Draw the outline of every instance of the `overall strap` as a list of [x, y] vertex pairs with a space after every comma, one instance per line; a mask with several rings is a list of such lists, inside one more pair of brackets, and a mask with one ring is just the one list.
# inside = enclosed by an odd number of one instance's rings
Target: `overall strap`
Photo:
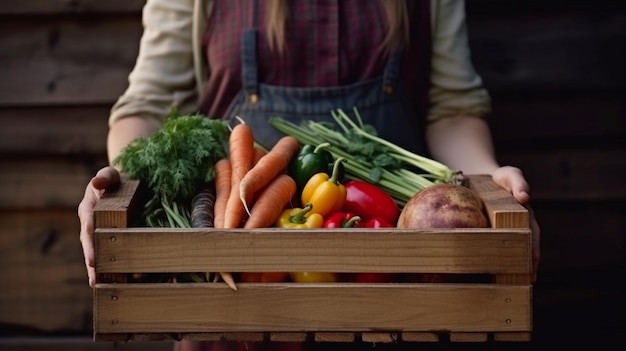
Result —
[[392, 94], [396, 87], [400, 79], [400, 72], [402, 61], [402, 53], [397, 50], [393, 50], [390, 54], [385, 67], [383, 74], [383, 90], [388, 94]]
[[259, 82], [258, 77], [258, 65], [256, 52], [257, 48], [258, 32], [257, 26], [258, 22], [258, 0], [252, 0], [252, 8], [246, 6], [247, 0], [244, 0], [242, 6], [244, 12], [242, 17], [248, 19], [249, 27], [242, 29], [241, 38], [241, 57], [242, 87], [246, 94], [248, 102], [255, 103], [258, 101], [258, 86]]

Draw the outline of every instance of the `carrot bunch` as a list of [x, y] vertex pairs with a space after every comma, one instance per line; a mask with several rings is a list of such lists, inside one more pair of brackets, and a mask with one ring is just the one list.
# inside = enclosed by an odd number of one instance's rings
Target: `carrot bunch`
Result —
[[216, 228], [258, 228], [271, 227], [282, 211], [289, 203], [296, 191], [295, 182], [292, 177], [287, 174], [286, 170], [292, 158], [296, 156], [300, 149], [300, 144], [294, 137], [288, 136], [283, 137], [268, 151], [254, 144], [253, 130], [242, 121], [232, 129], [229, 139], [229, 155], [217, 161], [215, 165], [216, 176], [215, 180], [216, 196], [214, 211], [214, 222]]
[[300, 144], [294, 137], [288, 136], [282, 137], [268, 152], [255, 145], [253, 133], [250, 127], [242, 122], [234, 127], [229, 138], [229, 156], [217, 162], [216, 167], [216, 181], [215, 226], [223, 228], [260, 228], [272, 226], [283, 210], [294, 196], [296, 191], [295, 181], [287, 174], [286, 169], [290, 161], [300, 151]]
[[[228, 142], [229, 155], [217, 161], [215, 165], [216, 176], [215, 183], [214, 228], [260, 228], [272, 226], [296, 193], [296, 184], [294, 179], [286, 173], [286, 169], [292, 158], [296, 156], [300, 149], [300, 144], [294, 137], [286, 136], [282, 138], [268, 151], [255, 145], [252, 129], [242, 121], [232, 129]], [[233, 290], [237, 289], [231, 274], [226, 272], [219, 272], [222, 278]]]

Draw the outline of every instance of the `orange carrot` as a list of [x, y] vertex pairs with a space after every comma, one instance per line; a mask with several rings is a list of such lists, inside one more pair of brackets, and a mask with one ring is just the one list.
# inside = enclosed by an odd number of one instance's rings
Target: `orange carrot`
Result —
[[[230, 195], [231, 181], [231, 176], [232, 170], [230, 160], [227, 158], [222, 158], [216, 162], [214, 167], [216, 172], [215, 183], [215, 190], [214, 215], [213, 222], [215, 228], [224, 228], [224, 222], [227, 202]], [[230, 273], [222, 272], [215, 275], [214, 281], [217, 281], [217, 277], [221, 277], [232, 290], [237, 290], [235, 282]]]
[[253, 162], [253, 166], [257, 164], [261, 158], [267, 154], [267, 151], [261, 147], [259, 146], [255, 146], [254, 149], [254, 155]]
[[[231, 178], [230, 193], [226, 203], [224, 218], [223, 228], [237, 228], [241, 226], [242, 219], [246, 212], [239, 198], [239, 183], [243, 177], [252, 167], [254, 156], [254, 139], [252, 129], [246, 124], [242, 122], [233, 128], [229, 140], [229, 156], [231, 167]], [[220, 272], [220, 276], [233, 290], [237, 290], [234, 280], [231, 273], [224, 272]]]
[[287, 167], [290, 162], [300, 150], [300, 144], [297, 139], [291, 136], [284, 136], [270, 149], [268, 153], [259, 160], [257, 164], [252, 167], [241, 180], [239, 187], [239, 192], [240, 198], [244, 206], [249, 214], [248, 205], [253, 199], [254, 195], [268, 184]]
[[243, 228], [263, 228], [272, 226], [295, 194], [297, 186], [294, 179], [285, 173], [277, 175], [259, 194], [256, 201], [251, 211], [250, 215]]
[[240, 199], [239, 192], [239, 185], [241, 180], [252, 167], [254, 155], [254, 141], [252, 129], [246, 123], [241, 123], [234, 127], [229, 138], [229, 156], [231, 164], [231, 186], [229, 198], [227, 202], [224, 224], [224, 228], [235, 228], [239, 227], [240, 222], [245, 212], [244, 206]]
[[219, 228], [223, 228], [224, 224], [227, 202], [230, 195], [231, 183], [231, 164], [229, 158], [222, 158], [216, 162], [214, 167], [216, 172], [215, 181], [215, 193], [214, 216], [213, 223], [214, 221], [214, 227]]

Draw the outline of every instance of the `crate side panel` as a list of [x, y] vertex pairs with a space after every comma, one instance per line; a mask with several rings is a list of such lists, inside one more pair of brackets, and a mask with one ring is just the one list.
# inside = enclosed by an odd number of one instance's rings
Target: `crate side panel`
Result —
[[488, 228], [474, 229], [457, 229], [438, 232], [409, 230], [328, 230], [320, 229], [307, 231], [279, 229], [240, 230], [190, 229], [163, 230], [159, 229], [129, 228], [102, 230], [96, 233], [96, 266], [99, 273], [175, 272], [302, 271], [369, 272], [487, 273], [529, 273], [529, 237], [527, 229], [514, 230], [510, 229], [496, 230]]
[[495, 228], [529, 228], [529, 215], [527, 210], [515, 200], [510, 193], [503, 188], [493, 182], [492, 177], [488, 175], [473, 175], [467, 177], [468, 187], [477, 192], [482, 199], [492, 227]]
[[96, 228], [125, 228], [130, 226], [140, 212], [142, 198], [143, 195], [140, 181], [136, 180], [132, 180], [125, 174], [121, 174], [121, 181], [118, 187], [113, 189], [107, 189], [94, 208], [94, 215]]
[[365, 286], [358, 284], [248, 284], [240, 284], [238, 291], [233, 291], [222, 284], [200, 284], [97, 284], [95, 291], [95, 333], [246, 332], [319, 332], [400, 331], [509, 332], [530, 330], [530, 287], [478, 284], [375, 284]]

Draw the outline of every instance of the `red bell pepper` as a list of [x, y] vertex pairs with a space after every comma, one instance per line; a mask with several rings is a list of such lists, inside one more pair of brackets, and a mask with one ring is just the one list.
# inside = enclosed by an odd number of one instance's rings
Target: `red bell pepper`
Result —
[[238, 275], [238, 281], [243, 282], [283, 282], [287, 281], [289, 277], [289, 273], [285, 272], [240, 272]]
[[328, 217], [324, 222], [323, 227], [326, 228], [351, 228], [356, 227], [361, 218], [353, 213], [349, 212], [335, 212]]
[[[352, 276], [352, 281], [360, 283], [387, 283], [392, 282], [396, 279], [396, 275], [392, 273], [357, 273]], [[357, 224], [357, 226], [361, 228], [385, 228], [396, 227], [384, 219], [379, 217], [375, 217]]]
[[359, 283], [388, 283], [396, 281], [396, 275], [393, 273], [356, 273], [353, 278], [353, 281]]
[[342, 210], [348, 212], [352, 212], [359, 216], [364, 220], [375, 218], [380, 218], [395, 226], [400, 213], [400, 208], [390, 195], [376, 185], [360, 180], [351, 180], [345, 183], [346, 193], [346, 198], [343, 205]]
[[395, 225], [390, 223], [386, 220], [382, 218], [376, 217], [367, 220], [363, 222], [359, 222], [357, 226], [361, 228], [388, 228], [395, 227]]

